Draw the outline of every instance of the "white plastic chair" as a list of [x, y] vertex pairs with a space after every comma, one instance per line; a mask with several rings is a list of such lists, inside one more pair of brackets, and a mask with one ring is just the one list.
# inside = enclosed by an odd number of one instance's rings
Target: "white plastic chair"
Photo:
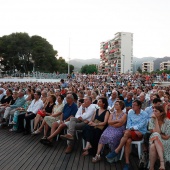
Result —
[[[137, 145], [138, 151], [138, 155], [139, 159], [140, 159], [142, 152], [142, 145], [144, 141], [144, 139], [140, 140], [142, 141], [132, 141], [131, 146], [133, 144]], [[121, 160], [123, 156], [124, 152], [124, 145], [123, 148], [122, 148], [119, 160]]]

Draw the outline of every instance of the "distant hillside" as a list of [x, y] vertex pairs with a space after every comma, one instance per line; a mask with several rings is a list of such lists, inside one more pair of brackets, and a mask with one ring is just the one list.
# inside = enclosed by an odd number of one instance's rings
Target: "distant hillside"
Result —
[[154, 62], [154, 71], [157, 71], [155, 70], [160, 69], [160, 64], [161, 62], [165, 62], [169, 60], [170, 60], [170, 57], [154, 58], [156, 57], [147, 57], [139, 58], [135, 57], [133, 58], [134, 70], [135, 68], [135, 63], [136, 65], [136, 70], [139, 66], [141, 69], [142, 65], [143, 62], [152, 61]]
[[96, 59], [95, 58], [91, 59], [85, 59], [87, 60], [80, 59], [76, 59], [70, 60], [70, 64], [71, 64], [76, 68], [73, 70], [78, 71], [82, 68], [81, 67], [87, 64], [89, 65], [90, 64], [97, 64], [97, 66], [100, 62], [100, 59]]
[[[169, 60], [170, 62], [170, 57], [164, 57], [160, 58], [152, 57], [146, 57], [140, 58], [134, 57], [133, 59], [134, 69], [135, 71], [135, 66], [137, 70], [139, 66], [140, 68], [142, 67], [142, 63], [145, 62], [150, 61], [154, 61], [154, 71], [157, 71], [155, 70], [160, 69], [160, 63], [164, 61], [165, 61], [165, 62]], [[74, 59], [70, 60], [70, 64], [71, 64], [75, 67], [75, 71], [79, 71], [81, 68], [83, 66], [87, 64], [98, 64], [100, 63], [100, 59], [96, 59], [95, 58], [91, 59], [85, 59], [87, 60], [79, 59]]]

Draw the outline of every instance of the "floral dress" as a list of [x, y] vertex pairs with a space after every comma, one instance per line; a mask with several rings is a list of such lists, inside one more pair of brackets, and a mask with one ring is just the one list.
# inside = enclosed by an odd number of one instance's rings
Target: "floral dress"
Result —
[[[159, 140], [159, 144], [163, 147], [164, 151], [164, 158], [165, 162], [169, 161], [170, 163], [170, 138], [167, 140], [162, 139], [160, 134], [157, 132], [153, 132], [155, 133], [152, 133], [149, 140], [150, 144], [152, 144], [154, 140]], [[161, 127], [161, 133], [165, 133], [163, 134], [170, 136], [170, 121], [169, 119], [165, 119], [164, 122]], [[149, 123], [149, 130], [155, 129], [154, 128], [155, 126], [154, 119], [151, 119]]]
[[[116, 149], [119, 144], [122, 137], [124, 133], [124, 131], [126, 128], [126, 122], [125, 124], [119, 127], [114, 127], [109, 125], [102, 134], [100, 139], [99, 142], [101, 144], [109, 144], [109, 146], [113, 152]], [[112, 120], [116, 120], [116, 119], [118, 120], [122, 118], [122, 116], [126, 113], [122, 112], [122, 115], [121, 113], [117, 119], [116, 117], [116, 113], [113, 113], [113, 117]]]
[[[58, 117], [46, 116], [45, 115], [44, 120], [51, 128], [52, 126], [52, 125], [54, 122], [59, 120], [60, 118], [60, 114]], [[52, 114], [58, 113], [63, 111], [64, 106], [63, 103], [59, 105], [60, 104], [58, 104], [53, 107], [53, 113]]]

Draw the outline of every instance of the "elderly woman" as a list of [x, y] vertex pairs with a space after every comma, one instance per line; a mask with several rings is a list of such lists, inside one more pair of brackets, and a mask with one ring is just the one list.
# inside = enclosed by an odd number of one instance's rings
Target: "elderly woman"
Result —
[[83, 130], [83, 140], [84, 138], [87, 142], [87, 144], [82, 155], [85, 156], [89, 154], [90, 152], [94, 157], [97, 151], [98, 143], [101, 135], [107, 125], [108, 120], [109, 116], [109, 111], [107, 110], [108, 104], [107, 100], [106, 98], [100, 97], [98, 100], [98, 105], [100, 108], [96, 110], [96, 111], [93, 116], [90, 122], [85, 127]]
[[34, 132], [37, 128], [37, 126], [40, 121], [42, 121], [45, 116], [50, 116], [52, 113], [53, 108], [55, 104], [56, 99], [55, 95], [50, 95], [48, 98], [48, 103], [45, 103], [44, 108], [43, 109], [38, 111], [34, 120]]
[[157, 159], [159, 158], [160, 164], [160, 170], [164, 170], [165, 168], [165, 162], [170, 161], [170, 120], [166, 118], [166, 114], [164, 110], [163, 106], [155, 106], [153, 110], [153, 114], [151, 119], [149, 123], [149, 129], [151, 132], [152, 133], [150, 137], [150, 149], [149, 153], [150, 163], [150, 170], [154, 170], [154, 165]]
[[114, 112], [110, 114], [108, 122], [109, 125], [105, 130], [101, 136], [99, 141], [98, 148], [97, 152], [95, 157], [92, 158], [92, 162], [97, 162], [101, 159], [100, 157], [100, 153], [102, 149], [105, 144], [109, 144], [109, 146], [113, 152], [119, 144], [121, 139], [123, 135], [123, 133], [126, 127], [125, 125], [127, 118], [126, 112], [125, 114], [123, 111], [123, 110], [125, 106], [124, 102], [120, 100], [119, 100], [115, 102], [114, 106], [115, 110]]

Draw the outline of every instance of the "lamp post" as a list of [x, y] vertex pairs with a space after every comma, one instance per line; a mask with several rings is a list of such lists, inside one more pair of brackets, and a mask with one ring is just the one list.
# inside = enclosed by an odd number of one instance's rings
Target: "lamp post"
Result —
[[135, 72], [133, 73], [136, 73], [136, 60], [135, 63]]
[[68, 75], [70, 75], [70, 37], [69, 39], [69, 48], [68, 61]]
[[123, 75], [124, 73], [124, 68], [125, 64], [124, 63], [125, 55], [123, 53], [122, 57], [123, 65], [122, 63], [123, 67]]

